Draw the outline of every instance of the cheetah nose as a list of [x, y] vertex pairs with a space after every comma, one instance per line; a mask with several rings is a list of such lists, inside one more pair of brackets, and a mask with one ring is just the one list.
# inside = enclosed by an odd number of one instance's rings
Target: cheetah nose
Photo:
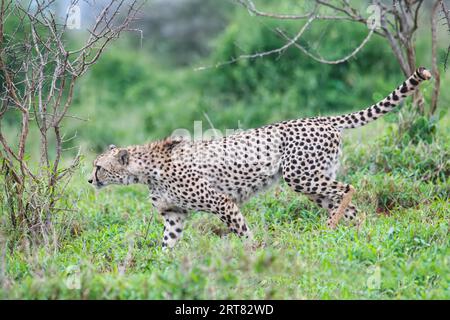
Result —
[[88, 179], [88, 183], [92, 184], [93, 180], [92, 179]]

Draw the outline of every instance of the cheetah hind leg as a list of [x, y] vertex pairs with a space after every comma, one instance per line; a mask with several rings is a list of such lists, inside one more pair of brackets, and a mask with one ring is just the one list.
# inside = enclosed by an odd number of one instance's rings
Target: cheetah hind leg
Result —
[[330, 199], [333, 204], [339, 203], [336, 210], [331, 215], [327, 222], [328, 226], [333, 229], [335, 228], [344, 214], [351, 201], [352, 196], [355, 190], [351, 185], [342, 183], [322, 174], [319, 174], [314, 177], [306, 176], [308, 177], [302, 176], [296, 179], [292, 179], [288, 176], [286, 180], [287, 184], [297, 192], [316, 197], [319, 199]]
[[349, 206], [353, 195], [355, 191], [354, 187], [350, 185], [348, 185], [348, 191], [345, 192], [339, 205], [337, 209], [331, 215], [327, 222], [327, 224], [331, 229], [335, 229], [340, 220], [344, 215], [348, 206]]
[[[336, 206], [331, 199], [321, 196], [315, 195], [306, 195], [310, 200], [314, 202], [320, 207], [324, 209], [328, 212], [330, 216], [334, 213], [337, 206]], [[356, 207], [355, 207], [351, 202], [345, 210], [344, 219], [347, 221], [354, 221], [358, 214], [358, 211]]]

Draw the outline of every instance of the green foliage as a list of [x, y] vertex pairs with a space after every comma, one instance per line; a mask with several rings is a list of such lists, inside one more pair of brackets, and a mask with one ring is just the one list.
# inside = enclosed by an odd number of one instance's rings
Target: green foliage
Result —
[[407, 132], [403, 135], [401, 144], [406, 145], [412, 143], [416, 144], [422, 141], [426, 143], [431, 144], [434, 140], [438, 121], [444, 117], [446, 113], [446, 110], [441, 110], [438, 115], [434, 115], [430, 117], [422, 116], [415, 118], [412, 122], [407, 128]]
[[[439, 135], [433, 136], [437, 125], [431, 121], [420, 120], [411, 127], [416, 129], [412, 129], [404, 135], [399, 135], [395, 125], [391, 125], [386, 132], [376, 143], [360, 149], [356, 149], [353, 155], [347, 158], [346, 165], [346, 171], [360, 171], [374, 173], [380, 172], [406, 175], [420, 181], [447, 181], [450, 174], [450, 145], [447, 139]], [[411, 131], [417, 133], [412, 136]]]
[[404, 137], [404, 144], [413, 143], [418, 143], [419, 141], [423, 141], [429, 144], [432, 143], [436, 129], [436, 127], [434, 119], [429, 119], [425, 116], [421, 116], [412, 124], [407, 132]]
[[[296, 116], [299, 112], [314, 113], [360, 108], [370, 101], [367, 97], [371, 97], [376, 86], [383, 82], [392, 87], [398, 79], [399, 71], [383, 39], [374, 38], [367, 47], [361, 52], [358, 60], [331, 67], [314, 61], [293, 47], [278, 55], [265, 56], [264, 58], [242, 59], [224, 67], [216, 68], [207, 71], [208, 76], [204, 78], [209, 88], [225, 101], [244, 101], [253, 105], [268, 104], [283, 112], [285, 108], [291, 108], [286, 112], [291, 116]], [[239, 12], [235, 18], [215, 44], [217, 48], [212, 57], [213, 63], [222, 63], [241, 55], [268, 51], [282, 46], [286, 42], [272, 31], [281, 24], [277, 21], [249, 20], [246, 12]], [[301, 44], [316, 55], [318, 50], [321, 55], [331, 59], [344, 56], [353, 50], [367, 34], [367, 28], [343, 22], [337, 25], [318, 21], [307, 33]], [[284, 23], [283, 28], [289, 34], [294, 35], [301, 27], [300, 23]], [[378, 83], [371, 74], [377, 73], [380, 67], [380, 61], [383, 61], [383, 68], [387, 77]], [[343, 38], [352, 33], [343, 46]], [[350, 90], [353, 94], [351, 96], [347, 94]]]

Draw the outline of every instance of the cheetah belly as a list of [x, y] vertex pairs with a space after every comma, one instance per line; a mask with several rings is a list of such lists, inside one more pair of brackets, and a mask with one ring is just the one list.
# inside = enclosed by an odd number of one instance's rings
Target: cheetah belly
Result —
[[275, 130], [269, 131], [269, 129], [251, 129], [253, 130], [232, 135], [222, 139], [194, 143], [193, 147], [188, 150], [189, 155], [196, 156], [200, 161], [191, 162], [196, 173], [200, 177], [208, 181], [210, 186], [217, 191], [227, 195], [237, 203], [242, 203], [258, 192], [265, 190], [278, 181], [281, 176], [282, 140], [280, 137], [281, 133]]
[[280, 177], [281, 177], [281, 173], [277, 173], [276, 175], [270, 176], [261, 177], [251, 184], [241, 187], [233, 188], [229, 190], [225, 190], [225, 194], [226, 193], [238, 203], [243, 203], [250, 199], [253, 196], [270, 188], [279, 181]]
[[339, 169], [340, 163], [340, 159], [342, 152], [342, 144], [341, 140], [339, 140], [339, 144], [337, 148], [333, 154], [333, 152], [329, 154], [326, 160], [325, 172], [324, 172], [326, 176], [330, 177], [332, 179], [336, 179], [337, 172]]
[[[266, 190], [278, 182], [281, 176], [281, 165], [280, 156], [270, 161], [266, 161], [256, 164], [254, 163], [246, 169], [244, 169], [239, 160], [233, 165], [222, 164], [222, 169], [217, 170], [217, 173], [208, 169], [208, 173], [204, 172], [205, 175], [213, 188], [219, 192], [226, 194], [238, 203], [243, 203], [256, 194]], [[242, 170], [236, 169], [238, 166]]]

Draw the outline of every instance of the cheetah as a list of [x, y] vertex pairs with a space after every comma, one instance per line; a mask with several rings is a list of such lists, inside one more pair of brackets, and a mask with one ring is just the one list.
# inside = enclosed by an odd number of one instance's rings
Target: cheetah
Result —
[[111, 145], [109, 149], [94, 160], [92, 175], [87, 182], [98, 188], [113, 184], [127, 185], [136, 183], [148, 185], [153, 205], [162, 216], [164, 221], [164, 227], [162, 244], [163, 248], [172, 248], [181, 237], [185, 221], [190, 211], [205, 211], [215, 214], [226, 224], [230, 231], [244, 238], [251, 238], [252, 234], [240, 210], [240, 205], [256, 193], [272, 185], [282, 178], [294, 191], [305, 195], [319, 206], [327, 210], [329, 215], [327, 223], [330, 228], [336, 228], [341, 218], [351, 220], [356, 217], [357, 211], [351, 200], [355, 190], [351, 185], [335, 180], [341, 146], [341, 134], [343, 129], [359, 127], [377, 119], [392, 110], [406, 97], [412, 94], [421, 82], [431, 78], [431, 73], [421, 66], [407, 79], [389, 95], [377, 103], [361, 111], [338, 116], [305, 118], [280, 122], [253, 129], [245, 130], [222, 138], [198, 141], [170, 137], [160, 141], [122, 148]]

